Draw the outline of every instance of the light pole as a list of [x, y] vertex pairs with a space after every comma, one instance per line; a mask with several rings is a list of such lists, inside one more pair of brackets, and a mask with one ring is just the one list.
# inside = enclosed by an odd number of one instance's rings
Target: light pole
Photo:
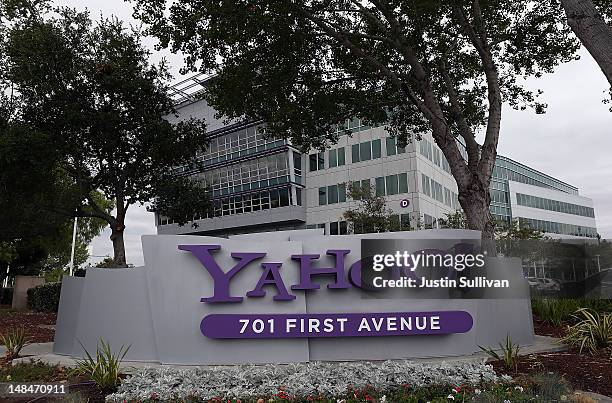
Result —
[[72, 240], [71, 255], [69, 267], [69, 275], [72, 276], [73, 274], [74, 269], [74, 265], [75, 247], [76, 243], [77, 225], [78, 217], [75, 216], [74, 219], [73, 229]]
[[4, 279], [3, 283], [3, 287], [6, 288], [8, 287], [9, 274], [10, 270], [10, 264], [7, 264], [6, 278]]

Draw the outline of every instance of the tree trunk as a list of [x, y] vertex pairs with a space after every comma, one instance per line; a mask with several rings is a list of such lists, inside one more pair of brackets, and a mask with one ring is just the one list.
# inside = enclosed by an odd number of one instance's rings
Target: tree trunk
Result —
[[114, 254], [114, 260], [116, 267], [127, 267], [125, 252], [124, 237], [124, 232], [125, 226], [121, 223], [117, 223], [111, 226], [112, 232], [110, 238], [113, 244]]
[[607, 25], [591, 0], [560, 0], [565, 11], [569, 25], [578, 38], [598, 64], [612, 87], [612, 27]]
[[468, 229], [481, 231], [483, 240], [493, 240], [495, 227], [493, 219], [490, 210], [490, 196], [488, 186], [477, 182], [467, 189], [459, 190], [459, 201], [466, 215], [466, 225]]

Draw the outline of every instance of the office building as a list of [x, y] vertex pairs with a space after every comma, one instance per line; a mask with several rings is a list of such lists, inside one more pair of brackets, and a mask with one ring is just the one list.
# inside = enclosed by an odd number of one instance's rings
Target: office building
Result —
[[[214, 209], [195, 218], [194, 225], [179, 226], [164, 217], [156, 216], [158, 234], [195, 234], [221, 236], [244, 233], [305, 228], [324, 228], [327, 234], [345, 234], [350, 230], [342, 214], [359, 203], [347, 197], [347, 185], [360, 186], [370, 185], [377, 195], [386, 196], [388, 208], [394, 211], [401, 229], [418, 227], [431, 228], [440, 226], [439, 219], [460, 208], [456, 184], [445, 157], [428, 134], [402, 148], [386, 131], [384, 127], [368, 127], [358, 119], [347, 120], [345, 126], [353, 135], [342, 135], [337, 143], [327, 150], [303, 154], [286, 139], [265, 139], [265, 122], [227, 122], [216, 117], [216, 111], [193, 95], [202, 89], [206, 82], [195, 77], [174, 86], [180, 120], [193, 117], [206, 119], [211, 142], [208, 150], [199, 157], [203, 168], [192, 172], [179, 167], [176, 173], [197, 176], [212, 192]], [[491, 211], [496, 219], [507, 221], [518, 219], [520, 223], [559, 236], [595, 237], [597, 233], [592, 199], [579, 195], [577, 188], [506, 157], [498, 156], [490, 189], [492, 198]]]

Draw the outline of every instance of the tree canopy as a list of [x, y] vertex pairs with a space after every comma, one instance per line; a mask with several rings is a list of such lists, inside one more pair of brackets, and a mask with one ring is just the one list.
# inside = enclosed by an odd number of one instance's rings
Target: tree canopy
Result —
[[[18, 168], [26, 161], [47, 165], [49, 169], [38, 171], [66, 182], [70, 191], [62, 193], [65, 199], [37, 202], [37, 187], [33, 186], [28, 195], [34, 197], [32, 205], [58, 215], [97, 218], [111, 226], [116, 265], [126, 266], [123, 236], [127, 211], [130, 206], [148, 202], [166, 191], [165, 187], [172, 179], [172, 168], [179, 165], [194, 165], [196, 154], [206, 148], [205, 122], [193, 119], [172, 123], [166, 117], [175, 114], [172, 99], [167, 92], [168, 72], [165, 62], [154, 65], [149, 62], [149, 52], [142, 44], [142, 36], [139, 31], [127, 28], [117, 18], [102, 18], [94, 22], [87, 13], [65, 8], [19, 14], [12, 20], [0, 45], [0, 52], [5, 68], [1, 74], [4, 82], [10, 84], [13, 92], [10, 115], [15, 127], [27, 127], [35, 148], [19, 140], [21, 151], [14, 155], [12, 179], [16, 181], [25, 180], [41, 185], [44, 181], [19, 175]], [[205, 193], [198, 187], [197, 202], [188, 203], [189, 211], [175, 209], [167, 213], [185, 223], [208, 205]], [[114, 203], [113, 213], [99, 201], [98, 194]], [[188, 191], [196, 191], [194, 186], [183, 186]]]
[[366, 184], [362, 186], [356, 182], [347, 185], [348, 198], [356, 202], [355, 208], [349, 209], [343, 213], [343, 217], [347, 220], [350, 231], [354, 233], [365, 233], [386, 232], [401, 231], [400, 218], [390, 209], [387, 206], [385, 197], [376, 195], [372, 187]]
[[[134, 0], [136, 17], [148, 24], [148, 32], [159, 38], [161, 46], [185, 53], [185, 70], [198, 70], [215, 75], [206, 92], [208, 103], [227, 116], [266, 121], [269, 134], [290, 138], [304, 149], [324, 147], [346, 131], [337, 129], [349, 118], [360, 118], [370, 125], [385, 124], [389, 133], [405, 143], [429, 131], [448, 160], [459, 189], [459, 201], [466, 214], [469, 228], [482, 230], [485, 238], [492, 238], [494, 225], [488, 208], [490, 201], [488, 190], [498, 142], [503, 101], [519, 109], [530, 107], [541, 113], [546, 105], [537, 100], [537, 95], [521, 86], [521, 78], [551, 72], [557, 64], [572, 59], [578, 47], [555, 1], [444, 0], [326, 0], [260, 1], [206, 0], [195, 3], [183, 1]], [[462, 155], [462, 146], [468, 151], [465, 159]], [[484, 138], [479, 144], [477, 134]]]

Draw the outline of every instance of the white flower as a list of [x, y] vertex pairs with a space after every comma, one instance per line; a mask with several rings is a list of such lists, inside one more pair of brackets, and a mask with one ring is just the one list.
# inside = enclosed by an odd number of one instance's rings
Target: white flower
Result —
[[474, 392], [476, 395], [480, 395], [481, 394], [481, 390], [479, 389], [475, 389]]
[[511, 403], [510, 400], [504, 400], [504, 403]]
[[[385, 390], [403, 384], [420, 387], [436, 384], [459, 385], [478, 385], [483, 382], [495, 382], [500, 380], [491, 366], [476, 362], [423, 364], [405, 360], [381, 362], [376, 364], [359, 362], [343, 363], [331, 363], [319, 362], [278, 365], [273, 364], [263, 365], [214, 366], [199, 368], [181, 369], [168, 367], [139, 369], [123, 381], [117, 392], [106, 397], [108, 403], [147, 399], [155, 391], [161, 400], [186, 400], [188, 398], [206, 401], [219, 396], [228, 400], [242, 399], [255, 401], [263, 396], [271, 396], [277, 393], [279, 385], [283, 385], [283, 390], [290, 395], [305, 396], [314, 393], [330, 396], [341, 396], [351, 387], [357, 389], [370, 385], [378, 390]], [[382, 397], [380, 403], [389, 403]], [[346, 403], [343, 399], [336, 403]]]
[[451, 394], [447, 396], [447, 399], [452, 400], [454, 401], [455, 399], [455, 397]]
[[380, 400], [381, 403], [385, 403], [386, 401], [386, 395], [383, 395], [381, 399]]
[[515, 390], [519, 390], [517, 391], [522, 392], [524, 391], [524, 388], [520, 386], [515, 386]]

